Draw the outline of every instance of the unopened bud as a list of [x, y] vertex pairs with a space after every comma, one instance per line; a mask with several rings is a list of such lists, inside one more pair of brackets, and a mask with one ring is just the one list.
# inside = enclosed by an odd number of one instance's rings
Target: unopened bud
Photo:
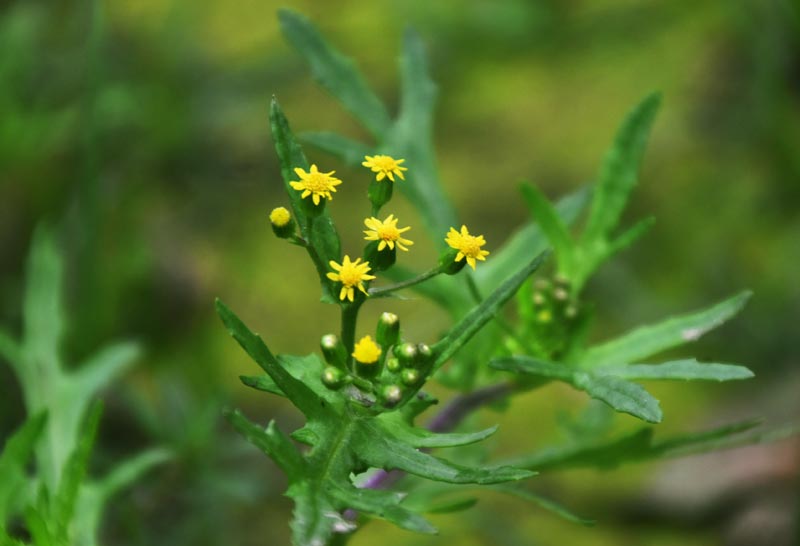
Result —
[[395, 357], [399, 360], [401, 365], [404, 367], [413, 365], [413, 363], [417, 355], [417, 348], [412, 344], [408, 343], [404, 343], [398, 346], [395, 346], [394, 353]]
[[552, 318], [552, 314], [550, 310], [544, 309], [538, 313], [536, 317], [539, 322], [545, 324], [551, 322]]
[[554, 290], [553, 295], [554, 298], [559, 301], [566, 301], [569, 297], [569, 293], [563, 288], [559, 287]]
[[565, 308], [564, 313], [566, 317], [570, 319], [574, 319], [577, 315], [578, 314], [578, 310], [576, 306], [573, 304], [571, 304]]
[[395, 313], [385, 312], [380, 315], [376, 331], [376, 336], [378, 343], [385, 348], [394, 345], [398, 342], [400, 325], [398, 316]]
[[420, 374], [418, 370], [411, 368], [405, 368], [401, 373], [401, 379], [404, 384], [410, 386], [417, 384], [420, 379]]
[[544, 305], [546, 299], [542, 293], [540, 292], [535, 292], [532, 298], [535, 305], [539, 306]]
[[338, 368], [331, 366], [326, 366], [323, 371], [321, 378], [324, 385], [331, 390], [337, 390], [343, 386], [345, 376], [343, 371]]
[[398, 359], [396, 358], [389, 358], [386, 362], [386, 367], [389, 371], [394, 373], [399, 371], [402, 367]]
[[537, 290], [541, 291], [545, 291], [549, 289], [550, 287], [550, 283], [548, 280], [544, 279], [537, 279], [534, 284], [534, 286]]
[[397, 385], [388, 385], [383, 388], [381, 392], [381, 396], [384, 401], [385, 405], [389, 406], [393, 406], [397, 404], [402, 398], [403, 394], [401, 387]]
[[320, 347], [326, 362], [330, 365], [333, 366], [344, 369], [346, 365], [347, 358], [344, 346], [336, 335], [332, 334], [323, 335], [320, 341]]
[[295, 223], [289, 211], [283, 207], [279, 207], [272, 210], [269, 217], [273, 231], [278, 238], [288, 238], [295, 234]]

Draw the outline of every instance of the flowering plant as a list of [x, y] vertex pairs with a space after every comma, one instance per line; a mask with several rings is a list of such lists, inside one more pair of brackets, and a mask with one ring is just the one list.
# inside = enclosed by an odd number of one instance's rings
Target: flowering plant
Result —
[[[322, 336], [319, 355], [276, 355], [221, 301], [216, 308], [228, 331], [266, 374], [241, 378], [247, 386], [289, 399], [306, 417], [306, 425], [286, 435], [274, 420], [262, 428], [237, 411], [227, 412], [232, 425], [280, 466], [289, 480], [287, 495], [294, 500], [293, 541], [298, 545], [343, 544], [368, 517], [382, 518], [413, 532], [435, 532], [422, 513], [472, 506], [471, 500], [441, 501], [457, 485], [470, 484], [491, 487], [528, 499], [571, 520], [590, 523], [525, 487], [522, 482], [540, 470], [577, 466], [599, 467], [623, 462], [712, 449], [725, 442], [741, 442], [752, 423], [744, 423], [656, 442], [650, 425], [625, 438], [614, 437], [607, 428], [596, 431], [591, 440], [521, 455], [509, 464], [464, 463], [456, 449], [452, 460], [428, 453], [435, 448], [453, 448], [482, 441], [496, 432], [496, 426], [479, 432], [454, 432], [464, 418], [475, 410], [553, 381], [565, 382], [603, 404], [590, 404], [586, 413], [620, 412], [653, 424], [663, 419], [659, 403], [635, 379], [734, 380], [753, 376], [746, 367], [688, 359], [643, 363], [666, 349], [692, 341], [734, 316], [750, 296], [746, 292], [706, 309], [635, 330], [611, 341], [588, 347], [585, 338], [593, 316], [581, 295], [586, 282], [603, 262], [644, 234], [653, 223], [649, 218], [618, 236], [614, 234], [628, 197], [636, 182], [648, 132], [659, 104], [659, 95], [649, 96], [628, 115], [619, 130], [590, 194], [584, 190], [553, 205], [532, 185], [522, 186], [524, 200], [537, 222], [525, 226], [502, 247], [489, 253], [486, 240], [460, 223], [438, 180], [431, 133], [435, 88], [428, 75], [423, 46], [415, 33], [407, 32], [400, 61], [402, 88], [399, 116], [392, 120], [380, 99], [369, 88], [353, 63], [329, 45], [306, 19], [286, 10], [279, 15], [286, 37], [308, 61], [317, 80], [340, 101], [375, 138], [374, 146], [327, 132], [304, 134], [305, 143], [336, 155], [350, 165], [369, 169], [371, 179], [365, 187], [372, 209], [361, 254], [345, 253], [328, 208], [334, 206], [337, 186], [359, 182], [339, 179], [309, 163], [277, 100], [271, 102], [270, 120], [289, 208], [275, 208], [269, 217], [276, 235], [306, 250], [318, 274], [323, 302], [341, 307], [341, 333]], [[409, 289], [441, 306], [453, 317], [453, 326], [438, 339], [412, 340], [404, 337], [397, 314], [385, 311], [371, 333], [357, 336], [365, 327], [357, 322], [361, 306]], [[418, 210], [424, 229], [441, 248], [438, 263], [418, 275], [397, 262], [398, 249], [407, 253], [412, 243], [394, 212], [381, 220], [381, 211], [392, 202], [395, 185]], [[434, 379], [459, 393], [422, 427], [416, 422], [437, 400], [423, 389]], [[574, 236], [570, 226], [588, 204], [588, 217], [579, 236]], [[517, 321], [509, 323], [502, 310], [516, 295]], [[555, 264], [551, 278], [530, 279], [543, 265]], [[440, 482], [442, 487], [420, 487], [427, 481]]]

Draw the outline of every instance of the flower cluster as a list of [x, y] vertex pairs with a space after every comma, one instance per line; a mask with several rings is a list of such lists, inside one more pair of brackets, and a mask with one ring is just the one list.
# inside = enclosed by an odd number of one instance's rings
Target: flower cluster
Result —
[[[378, 185], [388, 187], [388, 191], [376, 192], [379, 197], [373, 198], [373, 215], [364, 220], [364, 239], [370, 243], [362, 256], [354, 259], [345, 254], [341, 262], [330, 260], [327, 265], [332, 269], [325, 274], [329, 280], [340, 284], [339, 301], [354, 303], [359, 292], [368, 298], [370, 292], [366, 285], [377, 277], [371, 273], [385, 269], [394, 263], [396, 250], [408, 251], [413, 242], [403, 236], [411, 227], [398, 227], [398, 219], [391, 213], [382, 220], [377, 217], [377, 210], [391, 198], [391, 184], [386, 186], [387, 182]], [[300, 200], [310, 199], [317, 211], [332, 199], [342, 181], [334, 176], [335, 171], [325, 172], [319, 170], [316, 164], [312, 164], [308, 171], [298, 166], [293, 170], [300, 179], [288, 182], [291, 188], [300, 193]], [[444, 273], [453, 274], [461, 268], [455, 266], [463, 261], [475, 270], [477, 260], [485, 260], [489, 252], [481, 248], [486, 242], [483, 236], [470, 235], [467, 227], [462, 225], [460, 232], [452, 227], [444, 240], [454, 252], [445, 258], [453, 267], [441, 267], [432, 274]], [[365, 157], [362, 165], [376, 175], [372, 185], [388, 179], [390, 183], [405, 179], [406, 167], [401, 166], [405, 160], [379, 154]], [[309, 244], [303, 238], [295, 235], [295, 224], [289, 211], [280, 206], [270, 213], [270, 220], [276, 234], [296, 244]], [[364, 337], [356, 353], [366, 354], [368, 343]]]

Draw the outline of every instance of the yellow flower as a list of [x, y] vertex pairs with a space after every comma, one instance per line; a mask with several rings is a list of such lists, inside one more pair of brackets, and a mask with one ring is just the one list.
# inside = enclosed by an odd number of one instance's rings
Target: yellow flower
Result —
[[445, 240], [450, 247], [459, 251], [455, 258], [456, 262], [460, 261], [466, 257], [467, 262], [474, 270], [476, 266], [476, 260], [484, 261], [489, 252], [479, 248], [487, 243], [482, 235], [476, 236], [470, 235], [466, 227], [462, 225], [460, 233], [451, 227], [449, 232]]
[[335, 171], [327, 173], [320, 172], [315, 164], [312, 164], [308, 173], [303, 168], [295, 168], [294, 171], [300, 177], [300, 181], [291, 181], [290, 184], [295, 190], [303, 192], [300, 198], [305, 198], [311, 194], [315, 206], [319, 204], [321, 198], [332, 199], [331, 192], [336, 192], [336, 186], [342, 183], [341, 180], [331, 176]]
[[359, 363], [366, 364], [374, 364], [379, 358], [381, 354], [381, 348], [372, 340], [371, 336], [367, 335], [360, 339], [355, 345], [352, 355]]
[[270, 222], [277, 227], [283, 227], [287, 225], [291, 220], [291, 216], [289, 212], [285, 207], [279, 207], [272, 210], [269, 216]]
[[362, 165], [372, 170], [370, 171], [377, 173], [376, 180], [379, 182], [387, 177], [394, 183], [394, 175], [397, 175], [400, 179], [404, 180], [403, 171], [409, 170], [399, 165], [406, 160], [402, 159], [396, 160], [390, 156], [384, 155], [376, 155], [374, 156], [365, 156], [365, 160]]
[[413, 245], [412, 241], [402, 238], [401, 234], [412, 228], [408, 227], [397, 229], [397, 220], [393, 215], [389, 215], [386, 219], [382, 221], [375, 217], [371, 217], [364, 220], [364, 224], [370, 229], [364, 231], [366, 236], [364, 240], [373, 241], [380, 241], [378, 247], [378, 251], [382, 251], [387, 246], [393, 250], [396, 244], [401, 250], [408, 251], [405, 245]]
[[329, 263], [330, 267], [336, 271], [327, 273], [327, 276], [330, 280], [343, 283], [340, 293], [340, 300], [347, 299], [352, 302], [354, 301], [354, 286], [366, 295], [368, 295], [363, 285], [363, 281], [367, 281], [377, 278], [367, 273], [370, 271], [369, 262], [359, 263], [362, 258], [357, 258], [353, 263], [346, 254], [341, 265], [332, 260]]

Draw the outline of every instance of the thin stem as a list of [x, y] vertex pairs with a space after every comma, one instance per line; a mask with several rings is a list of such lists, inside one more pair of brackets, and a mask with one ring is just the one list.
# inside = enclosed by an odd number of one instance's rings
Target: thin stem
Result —
[[395, 291], [413, 286], [423, 282], [441, 273], [442, 271], [440, 265], [411, 279], [387, 286], [369, 289], [369, 295], [372, 297], [380, 297]]
[[352, 372], [351, 355], [354, 350], [356, 325], [357, 317], [361, 302], [355, 302], [350, 304], [343, 304], [341, 307], [341, 339], [346, 351], [347, 357], [348, 367]]
[[476, 303], [480, 303], [483, 299], [474, 277], [470, 272], [466, 276], [468, 288], [471, 295]]

